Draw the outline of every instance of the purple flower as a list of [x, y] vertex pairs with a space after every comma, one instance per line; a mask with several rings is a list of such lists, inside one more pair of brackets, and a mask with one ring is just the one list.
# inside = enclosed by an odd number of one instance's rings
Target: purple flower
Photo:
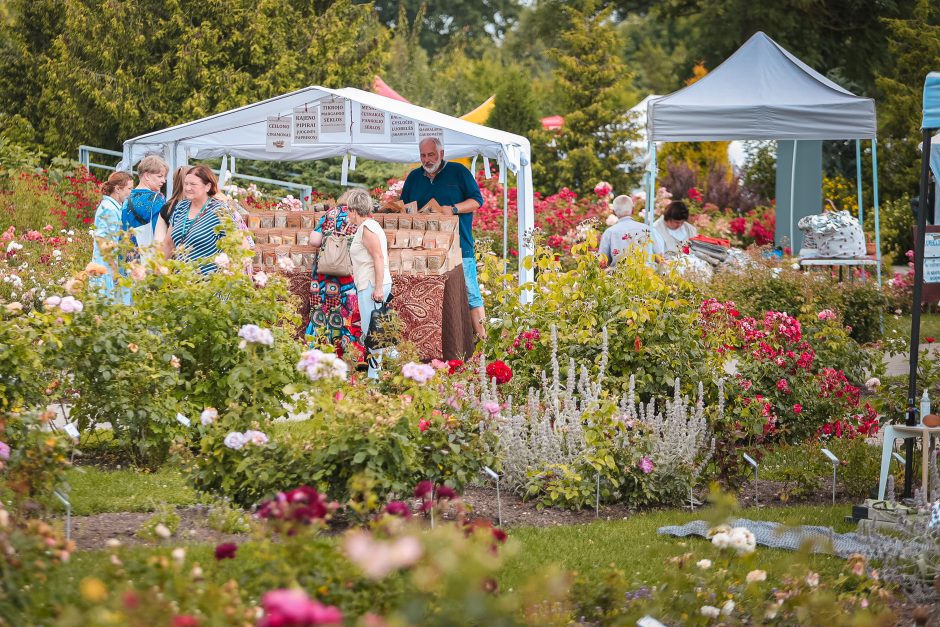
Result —
[[654, 468], [653, 461], [649, 457], [645, 456], [638, 462], [638, 467], [642, 470], [644, 474], [648, 474], [652, 472]]
[[256, 343], [268, 346], [273, 345], [274, 339], [273, 334], [269, 329], [265, 329], [253, 324], [246, 324], [241, 327], [238, 336], [248, 343]]
[[10, 457], [11, 448], [4, 442], [0, 441], [0, 460], [8, 460]]
[[223, 441], [224, 445], [229, 448], [235, 450], [240, 450], [248, 441], [244, 434], [240, 432], [235, 432], [233, 431], [226, 435]]
[[402, 367], [402, 375], [407, 378], [412, 380], [420, 384], [424, 384], [434, 376], [436, 371], [433, 366], [411, 362], [409, 362]]

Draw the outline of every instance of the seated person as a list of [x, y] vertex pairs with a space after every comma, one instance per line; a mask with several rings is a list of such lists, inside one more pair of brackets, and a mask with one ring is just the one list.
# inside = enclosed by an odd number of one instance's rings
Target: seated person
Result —
[[653, 227], [663, 239], [666, 256], [675, 256], [681, 253], [683, 247], [687, 245], [688, 240], [698, 235], [698, 229], [688, 222], [689, 214], [687, 206], [681, 201], [672, 201], [666, 208], [662, 216], [654, 222]]

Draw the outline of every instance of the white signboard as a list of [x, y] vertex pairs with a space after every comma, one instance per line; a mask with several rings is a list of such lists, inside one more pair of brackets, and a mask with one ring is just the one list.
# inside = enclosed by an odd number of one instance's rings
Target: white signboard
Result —
[[292, 121], [291, 116], [270, 116], [267, 118], [266, 137], [266, 151], [271, 152], [286, 152], [290, 150], [291, 144]]
[[390, 122], [391, 134], [391, 143], [414, 143], [415, 139], [415, 121], [392, 114]]
[[925, 259], [940, 257], [940, 233], [928, 233], [925, 234], [925, 244], [924, 255]]
[[327, 102], [320, 105], [320, 132], [324, 134], [331, 133], [345, 133], [348, 127], [347, 122], [347, 109], [345, 100], [341, 100], [336, 102]]
[[384, 111], [363, 104], [360, 109], [360, 133], [367, 134], [384, 135], [386, 128], [386, 119]]
[[930, 257], [924, 259], [924, 283], [940, 283], [940, 257], [928, 258]]
[[319, 143], [318, 120], [316, 109], [309, 110], [305, 107], [296, 109], [293, 117], [294, 125], [294, 131], [293, 138], [294, 144], [314, 144]]
[[419, 142], [427, 138], [436, 138], [443, 143], [443, 129], [439, 127], [419, 123]]

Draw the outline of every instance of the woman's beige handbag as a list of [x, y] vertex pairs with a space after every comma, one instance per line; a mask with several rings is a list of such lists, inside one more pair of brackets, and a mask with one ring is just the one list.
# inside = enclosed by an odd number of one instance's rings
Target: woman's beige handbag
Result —
[[318, 257], [316, 272], [324, 275], [340, 277], [347, 277], [353, 275], [353, 267], [350, 254], [350, 237], [342, 233], [334, 233], [324, 238]]

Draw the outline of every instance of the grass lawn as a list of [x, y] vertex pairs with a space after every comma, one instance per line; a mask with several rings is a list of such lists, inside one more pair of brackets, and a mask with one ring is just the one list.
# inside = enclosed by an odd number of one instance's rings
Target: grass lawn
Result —
[[69, 493], [73, 514], [79, 516], [110, 512], [141, 512], [152, 511], [162, 504], [174, 506], [187, 506], [197, 502], [197, 495], [186, 483], [183, 474], [170, 464], [152, 473], [139, 469], [103, 470], [93, 467], [79, 467], [70, 469], [65, 476], [71, 489]]
[[[576, 573], [589, 583], [600, 583], [609, 567], [620, 569], [633, 585], [653, 584], [662, 580], [667, 558], [687, 552], [693, 552], [696, 559], [716, 557], [718, 551], [704, 539], [661, 536], [655, 532], [658, 527], [703, 518], [703, 511], [662, 510], [637, 515], [626, 520], [607, 521], [578, 525], [540, 528], [520, 527], [509, 529], [511, 553], [499, 578], [502, 590], [516, 588], [551, 565]], [[102, 573], [108, 567], [109, 551], [78, 551], [67, 564], [52, 573], [49, 581], [37, 595], [37, 602], [46, 603], [53, 599], [58, 603], [79, 602], [79, 582], [86, 576]], [[741, 511], [738, 516], [759, 520], [771, 520], [788, 524], [810, 524], [832, 526], [839, 532], [851, 531], [853, 526], [842, 521], [849, 508], [843, 505], [834, 507], [820, 506], [800, 506], [748, 509]], [[208, 545], [190, 545], [187, 550], [187, 561], [200, 563], [206, 571], [206, 576], [225, 581], [243, 567], [250, 567], [253, 547], [249, 545], [241, 547], [238, 558], [218, 564], [212, 558], [213, 547]], [[754, 568], [766, 569], [770, 575], [784, 572], [801, 558], [796, 553], [759, 547], [756, 553], [735, 566], [743, 574]], [[844, 562], [838, 558], [821, 555], [808, 557], [810, 567], [825, 577], [834, 576]], [[125, 548], [120, 550], [123, 561], [144, 562], [149, 554], [167, 555], [176, 542], [160, 548]]]
[[[605, 521], [583, 525], [540, 528], [512, 528], [509, 535], [522, 546], [506, 563], [501, 584], [505, 588], [516, 586], [537, 570], [551, 563], [590, 579], [600, 579], [606, 568], [613, 567], [621, 570], [637, 585], [656, 581], [661, 577], [666, 558], [686, 552], [694, 552], [697, 558], [713, 558], [717, 551], [709, 542], [699, 538], [680, 538], [658, 535], [656, 531], [661, 526], [684, 524], [704, 517], [701, 511], [662, 510], [638, 515], [625, 520]], [[794, 525], [802, 524], [831, 526], [838, 532], [852, 531], [855, 527], [842, 519], [851, 512], [849, 507], [843, 506], [798, 506], [744, 509], [736, 516], [755, 520], [768, 520]], [[771, 573], [785, 571], [796, 559], [796, 553], [759, 547], [746, 568], [761, 568]], [[812, 567], [822, 572], [834, 571], [842, 564], [842, 560], [824, 555], [810, 557]]]
[[[940, 314], [921, 314], [920, 335], [922, 345], [925, 337], [929, 337], [940, 338]], [[896, 321], [892, 315], [885, 315], [886, 332], [890, 329], [897, 329], [901, 336], [909, 338], [911, 329], [911, 315], [900, 315]]]

